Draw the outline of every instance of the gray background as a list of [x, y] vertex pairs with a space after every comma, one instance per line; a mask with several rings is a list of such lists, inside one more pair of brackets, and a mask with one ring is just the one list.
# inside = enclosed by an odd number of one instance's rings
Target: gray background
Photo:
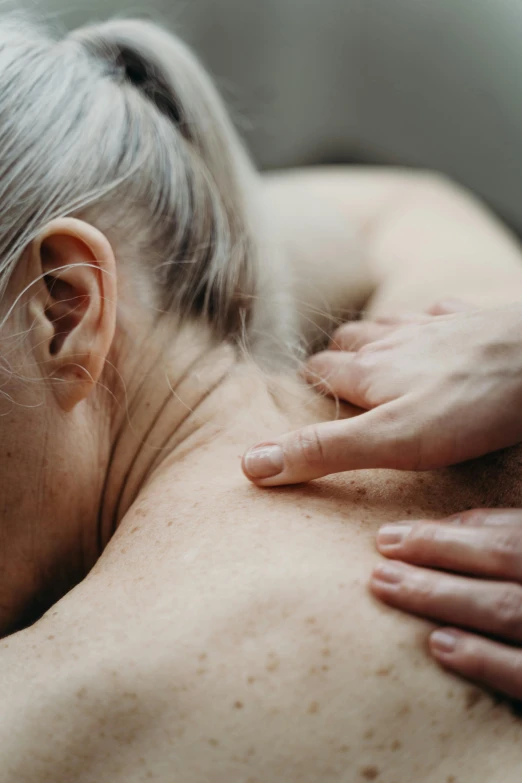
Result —
[[192, 44], [214, 76], [259, 166], [268, 168], [306, 164], [362, 161], [420, 166], [441, 170], [482, 195], [497, 212], [522, 234], [522, 0], [153, 0], [145, 4], [128, 0], [41, 0], [37, 6], [69, 26], [118, 14], [142, 13], [164, 22]]

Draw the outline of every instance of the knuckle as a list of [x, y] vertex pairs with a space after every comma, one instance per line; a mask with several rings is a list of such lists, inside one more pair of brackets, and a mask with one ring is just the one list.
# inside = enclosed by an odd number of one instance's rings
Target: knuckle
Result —
[[320, 471], [325, 466], [325, 455], [320, 435], [316, 426], [311, 426], [305, 428], [298, 433], [297, 438], [297, 446], [302, 462], [305, 466], [313, 471]]
[[374, 367], [378, 360], [379, 356], [379, 343], [369, 343], [362, 346], [358, 349], [354, 358], [355, 364], [363, 369], [371, 368]]
[[435, 543], [440, 539], [440, 532], [437, 526], [423, 523], [417, 523], [412, 526], [411, 532], [408, 534], [407, 542], [417, 555], [421, 556], [426, 555], [432, 551], [434, 542]]
[[432, 578], [427, 575], [416, 575], [411, 579], [410, 586], [411, 591], [414, 593], [416, 602], [420, 607], [426, 607], [430, 605], [436, 594], [436, 586]]
[[473, 509], [452, 515], [448, 519], [451, 523], [456, 524], [474, 526], [482, 526], [486, 520], [487, 522], [488, 510], [486, 509]]
[[431, 546], [436, 539], [436, 530], [430, 525], [420, 522], [416, 522], [411, 527], [411, 529], [406, 538], [405, 541], [409, 549], [420, 555], [429, 550]]
[[502, 588], [494, 598], [492, 605], [495, 621], [501, 631], [510, 636], [519, 636], [522, 629], [522, 589], [519, 585], [512, 584]]
[[517, 565], [522, 556], [522, 537], [519, 531], [515, 530], [508, 530], [506, 531], [495, 531], [492, 536], [491, 547], [491, 552], [500, 570], [511, 571]]

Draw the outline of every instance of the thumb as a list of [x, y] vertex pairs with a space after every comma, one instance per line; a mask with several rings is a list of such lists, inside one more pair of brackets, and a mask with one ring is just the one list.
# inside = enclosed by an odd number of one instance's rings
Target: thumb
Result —
[[305, 427], [268, 442], [261, 443], [246, 452], [242, 461], [242, 467], [246, 477], [260, 486], [275, 486], [305, 482], [334, 473], [351, 470], [373, 468], [388, 468], [408, 470], [415, 468], [416, 438], [408, 424], [406, 413], [401, 415], [394, 402], [347, 420], [329, 422]]

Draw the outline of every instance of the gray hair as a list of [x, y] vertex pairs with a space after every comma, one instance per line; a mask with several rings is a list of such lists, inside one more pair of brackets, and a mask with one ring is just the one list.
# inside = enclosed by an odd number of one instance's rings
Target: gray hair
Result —
[[148, 273], [158, 308], [185, 316], [204, 316], [218, 338], [236, 336], [247, 323], [259, 334], [272, 332], [272, 340], [285, 343], [291, 332], [282, 311], [289, 306], [282, 270], [269, 257], [260, 262], [261, 213], [256, 214], [257, 175], [237, 137], [218, 94], [198, 61], [178, 39], [151, 23], [135, 20], [120, 20], [82, 28], [58, 41], [46, 30], [16, 15], [0, 20], [0, 297], [4, 294], [10, 278], [25, 249], [48, 221], [68, 214], [83, 217], [104, 232], [112, 242], [118, 257]]

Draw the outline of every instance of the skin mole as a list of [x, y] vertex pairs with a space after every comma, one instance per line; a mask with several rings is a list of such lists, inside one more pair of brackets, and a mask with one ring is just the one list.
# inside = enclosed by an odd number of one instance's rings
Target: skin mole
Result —
[[472, 710], [483, 698], [483, 694], [477, 689], [472, 689], [467, 692], [465, 701], [467, 711]]
[[314, 702], [311, 702], [307, 710], [308, 714], [317, 714], [317, 713], [319, 709], [319, 705], [317, 701], [312, 701]]
[[367, 780], [375, 780], [379, 777], [380, 773], [379, 769], [375, 766], [371, 765], [372, 766], [367, 766], [362, 768], [360, 772], [363, 778]]

